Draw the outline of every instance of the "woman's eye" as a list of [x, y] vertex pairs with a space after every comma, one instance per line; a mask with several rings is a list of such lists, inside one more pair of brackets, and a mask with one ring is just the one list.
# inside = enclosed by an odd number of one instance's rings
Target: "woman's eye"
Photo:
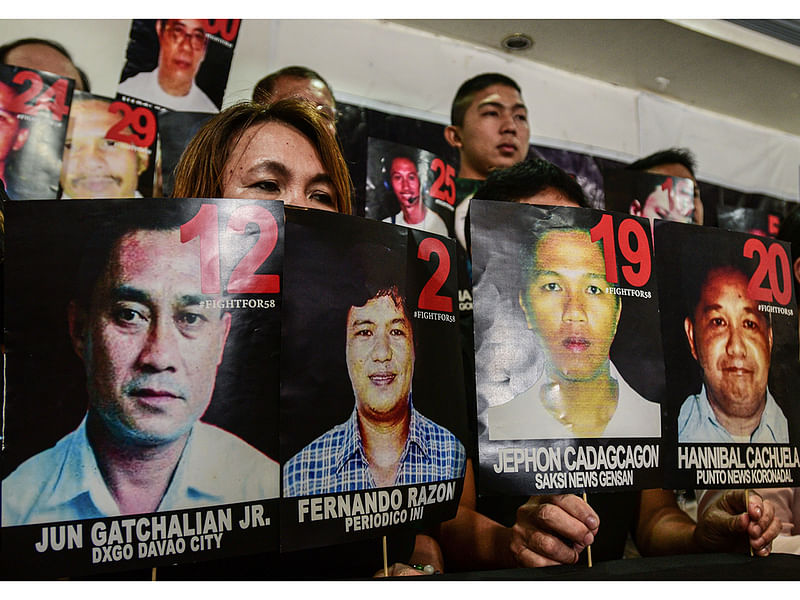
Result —
[[336, 205], [335, 204], [332, 195], [326, 192], [316, 192], [311, 194], [311, 199], [324, 205], [332, 207]]
[[252, 186], [270, 193], [280, 193], [280, 187], [276, 181], [270, 180], [265, 180], [259, 181]]

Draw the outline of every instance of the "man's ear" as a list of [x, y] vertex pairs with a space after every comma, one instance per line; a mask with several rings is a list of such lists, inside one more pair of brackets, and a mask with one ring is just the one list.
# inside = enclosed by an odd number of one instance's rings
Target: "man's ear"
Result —
[[158, 37], [161, 38], [162, 32], [162, 22], [159, 18], [159, 20], [156, 20], [155, 26], [155, 30], [157, 34]]
[[69, 304], [67, 310], [67, 316], [69, 333], [74, 350], [81, 360], [84, 360], [87, 343], [87, 334], [86, 330], [87, 316], [86, 311], [77, 305], [76, 301], [72, 300]]
[[450, 125], [445, 128], [444, 132], [444, 136], [449, 145], [460, 150], [463, 144], [461, 140], [460, 134], [457, 127], [453, 125]]
[[685, 331], [689, 344], [691, 353], [695, 360], [699, 361], [696, 350], [696, 347], [694, 337], [693, 324], [690, 318], [686, 317], [684, 321], [684, 327]]
[[18, 131], [12, 150], [17, 151], [23, 147], [27, 140], [31, 131], [27, 128], [23, 128]]
[[230, 312], [224, 312], [221, 317], [222, 325], [223, 329], [218, 360], [216, 364], [217, 368], [221, 363], [224, 355], [224, 351], [231, 326], [232, 317]]
[[518, 302], [524, 313], [528, 329], [533, 329], [532, 315], [529, 314], [529, 310], [526, 302], [524, 296], [524, 292], [520, 291], [518, 295]]
[[629, 208], [629, 214], [636, 216], [642, 216], [642, 208], [641, 204], [638, 200], [634, 199]]
[[800, 285], [800, 258], [799, 258], [793, 263], [793, 268], [795, 279], [798, 285]]
[[147, 169], [149, 162], [149, 157], [144, 150], [136, 150], [137, 162], [137, 172], [139, 176]]

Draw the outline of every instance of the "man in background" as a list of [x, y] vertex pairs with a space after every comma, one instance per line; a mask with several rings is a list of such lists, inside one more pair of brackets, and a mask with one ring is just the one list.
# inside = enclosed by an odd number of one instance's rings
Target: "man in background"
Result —
[[325, 79], [315, 71], [303, 66], [287, 66], [262, 78], [255, 86], [252, 98], [254, 102], [265, 103], [272, 103], [284, 98], [293, 97], [304, 98], [316, 106], [319, 111], [329, 116], [334, 123], [336, 116], [336, 102], [330, 87]]
[[60, 44], [54, 41], [36, 38], [25, 38], [0, 46], [0, 63], [52, 73], [75, 80], [75, 90], [90, 92], [90, 81], [84, 71], [75, 65], [68, 51]]
[[695, 224], [702, 225], [704, 221], [704, 213], [697, 181], [694, 174], [696, 167], [695, 160], [689, 150], [684, 148], [671, 148], [673, 149], [662, 150], [640, 159], [628, 165], [626, 169], [683, 178], [692, 180], [694, 185], [693, 196], [694, 211], [692, 220]]

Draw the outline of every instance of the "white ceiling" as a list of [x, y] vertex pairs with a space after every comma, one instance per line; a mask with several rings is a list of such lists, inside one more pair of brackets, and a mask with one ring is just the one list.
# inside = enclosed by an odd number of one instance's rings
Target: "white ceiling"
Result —
[[[648, 90], [688, 104], [800, 136], [800, 46], [721, 20], [489, 20], [441, 20], [396, 20], [397, 23], [498, 50], [502, 39], [511, 33], [524, 33], [534, 39], [534, 47], [514, 54], [522, 58], [633, 89]], [[668, 80], [666, 87], [660, 90], [657, 77]], [[785, 20], [795, 28], [800, 24], [798, 20]]]

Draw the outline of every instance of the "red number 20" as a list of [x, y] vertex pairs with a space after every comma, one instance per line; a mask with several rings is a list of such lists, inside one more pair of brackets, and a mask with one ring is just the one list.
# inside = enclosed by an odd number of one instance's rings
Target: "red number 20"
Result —
[[[247, 225], [252, 222], [259, 227], [260, 233], [257, 242], [235, 267], [229, 279], [227, 289], [228, 293], [278, 293], [280, 289], [280, 275], [256, 274], [255, 272], [274, 250], [278, 236], [278, 227], [274, 217], [268, 210], [260, 206], [248, 205], [236, 209], [228, 220], [228, 231], [238, 234], [244, 234]], [[209, 294], [221, 293], [219, 252], [218, 207], [214, 204], [203, 204], [197, 214], [180, 228], [181, 242], [185, 243], [197, 237], [200, 239], [201, 275], [201, 292]]]
[[450, 267], [450, 257], [443, 242], [435, 238], [430, 237], [423, 239], [418, 248], [418, 258], [430, 262], [432, 254], [436, 254], [439, 260], [438, 266], [420, 293], [418, 301], [418, 308], [425, 310], [432, 310], [444, 312], [452, 312], [452, 298], [437, 294], [448, 278]]
[[[785, 305], [790, 302], [792, 290], [791, 285], [791, 272], [788, 258], [784, 248], [779, 243], [772, 243], [768, 250], [761, 239], [751, 238], [745, 242], [743, 249], [743, 256], [747, 258], [753, 258], [757, 253], [759, 262], [755, 271], [748, 284], [748, 293], [752, 299], [764, 302], [770, 302], [774, 300], [780, 304]], [[778, 279], [777, 268], [779, 261], [783, 277], [782, 288]], [[770, 288], [764, 288], [760, 285], [768, 276]]]

